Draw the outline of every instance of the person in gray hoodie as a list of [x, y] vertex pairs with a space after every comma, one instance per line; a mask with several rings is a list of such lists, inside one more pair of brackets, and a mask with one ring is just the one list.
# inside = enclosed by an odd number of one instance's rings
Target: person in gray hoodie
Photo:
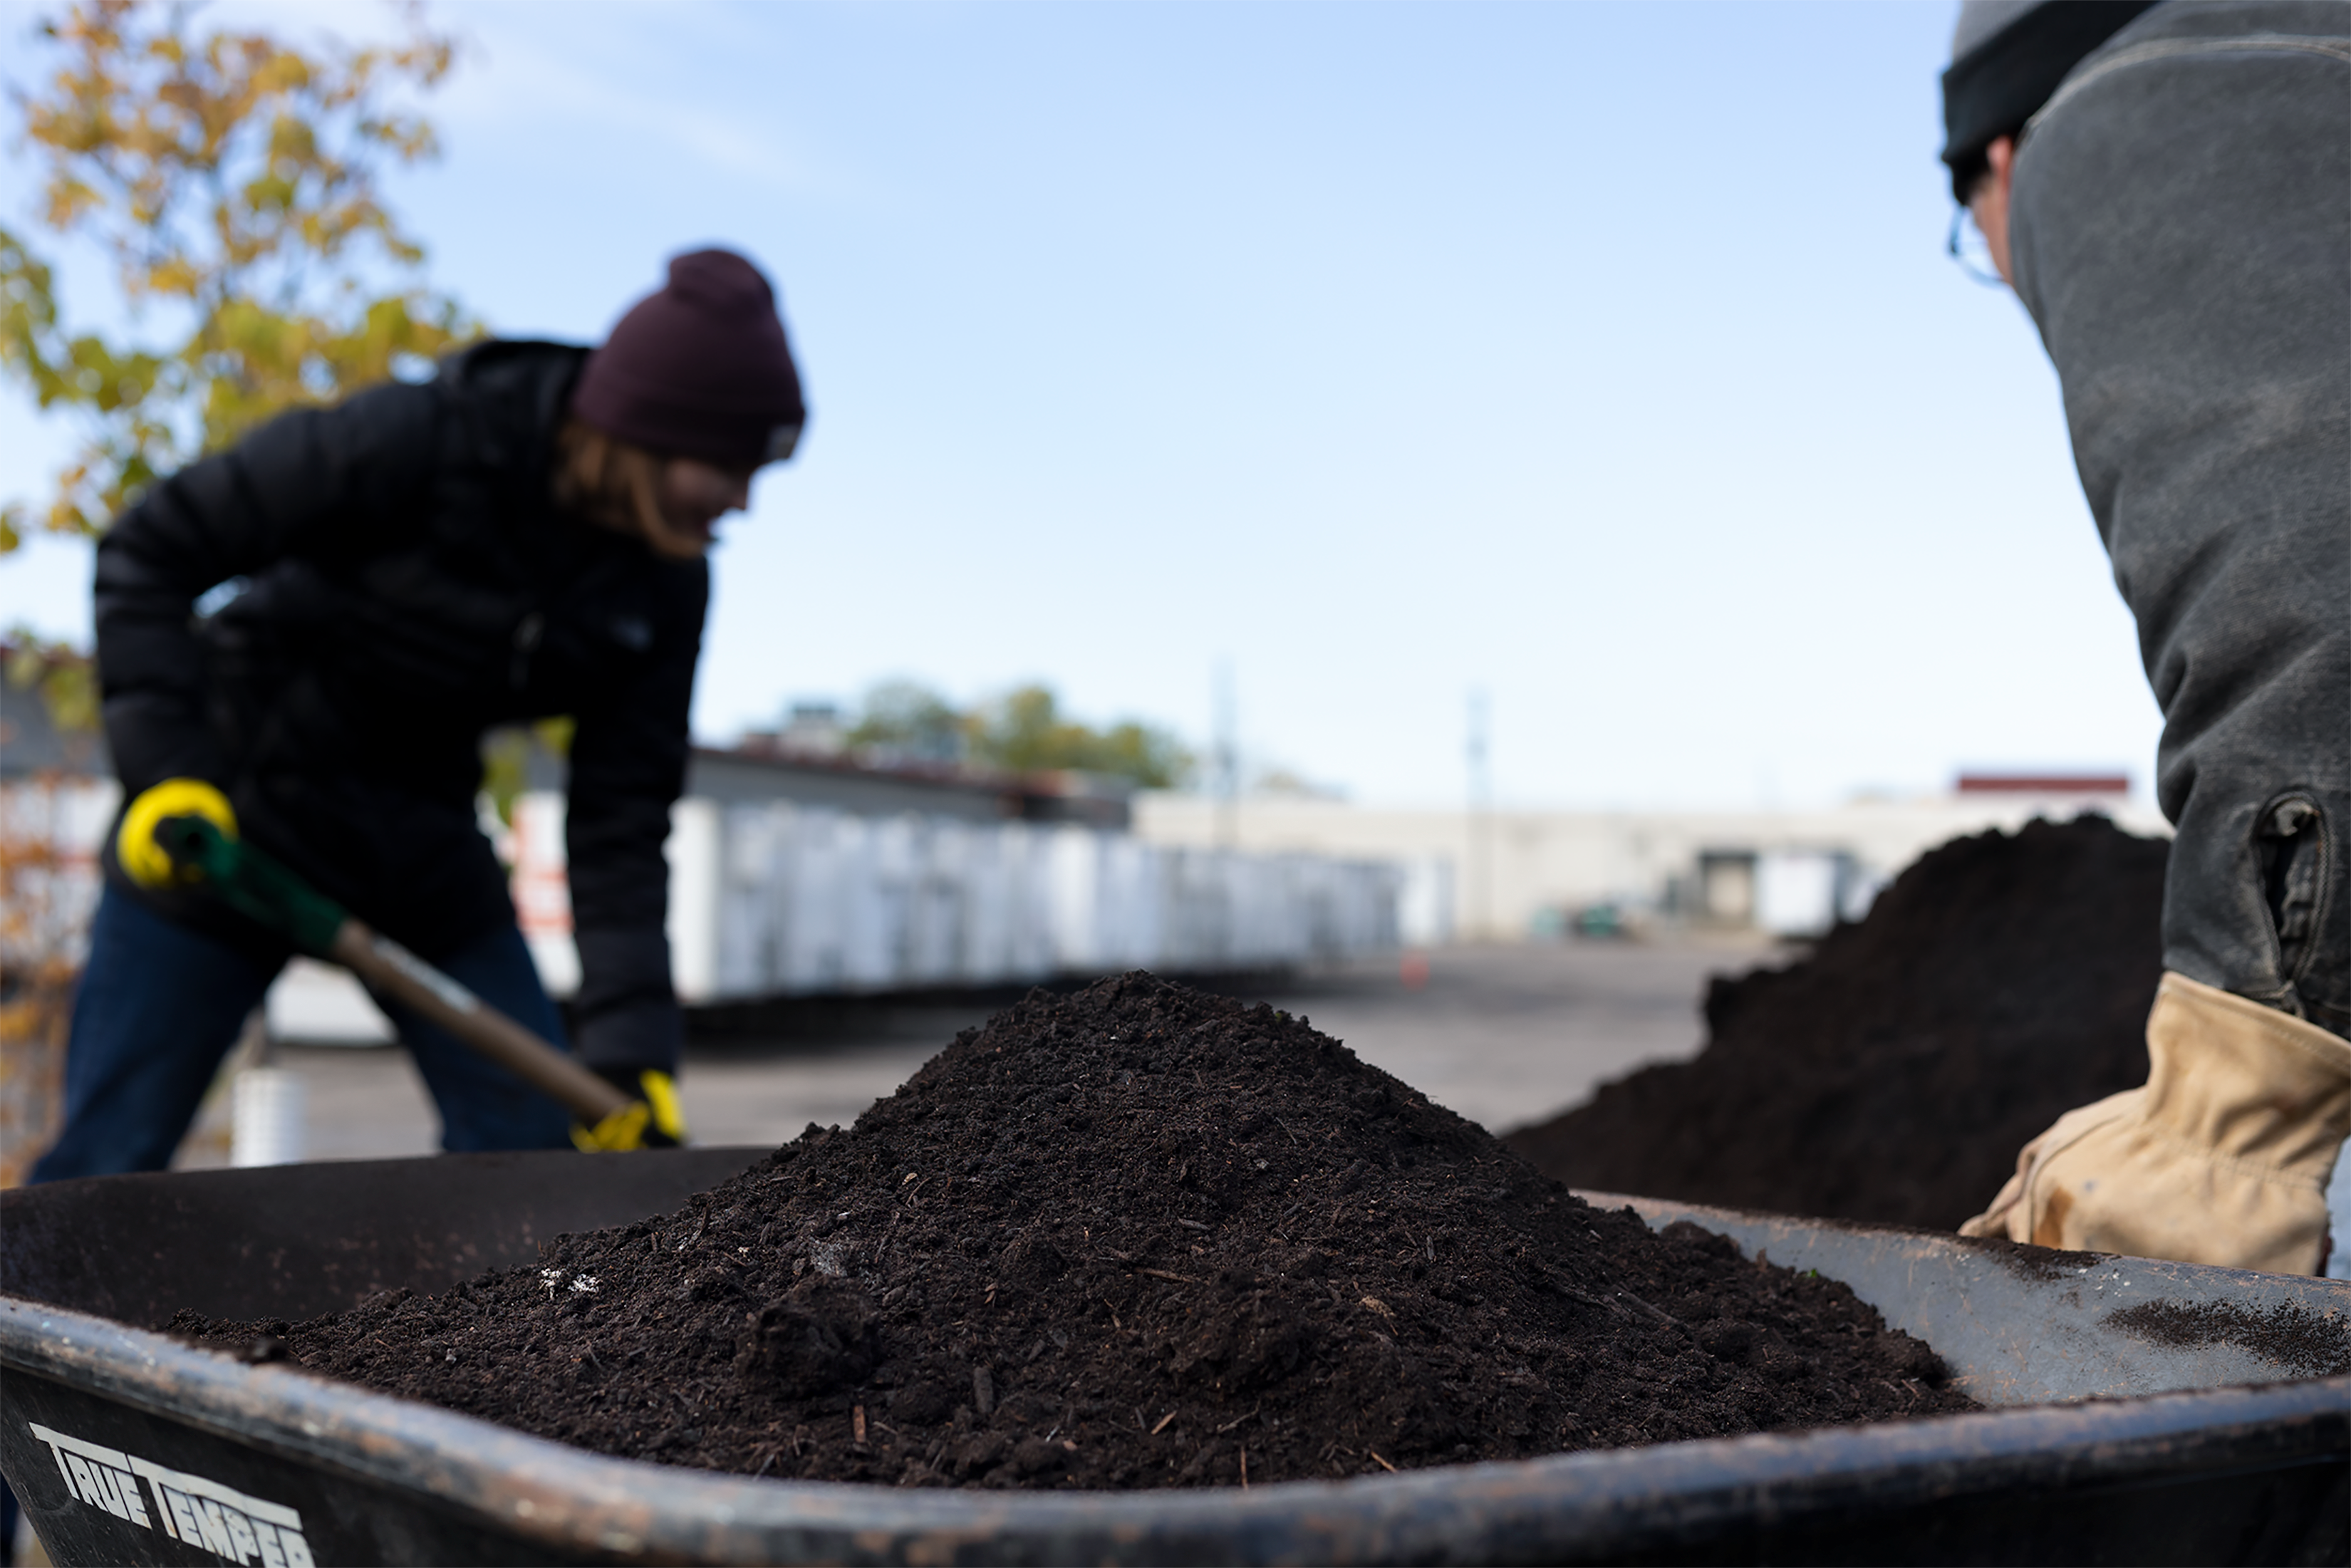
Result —
[[1977, 223], [1990, 257], [2030, 314], [2059, 373], [2078, 471], [2164, 716], [2158, 800], [2176, 828], [2162, 916], [2165, 973], [2148, 1021], [2148, 1084], [2071, 1113], [2022, 1151], [2014, 1177], [1962, 1231], [2046, 1245], [2291, 1272], [2322, 1272], [2329, 1247], [2325, 1190], [2351, 1119], [2351, 8], [2334, 0], [1966, 1], [1943, 86], [1954, 193]]

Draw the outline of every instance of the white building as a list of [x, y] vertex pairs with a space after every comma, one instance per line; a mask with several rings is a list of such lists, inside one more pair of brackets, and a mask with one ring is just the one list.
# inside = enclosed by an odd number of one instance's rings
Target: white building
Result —
[[1838, 915], [1856, 918], [1879, 886], [1928, 849], [1959, 836], [1996, 828], [2011, 831], [2038, 816], [2064, 821], [2087, 810], [2105, 813], [2127, 831], [2168, 836], [2170, 828], [2153, 809], [2131, 802], [2125, 780], [1966, 779], [1951, 796], [1864, 801], [1817, 810], [1582, 812], [1391, 809], [1283, 796], [1220, 801], [1198, 795], [1144, 793], [1134, 804], [1135, 830], [1148, 842], [1175, 846], [1224, 845], [1252, 852], [1298, 852], [1394, 862], [1404, 869], [1403, 934], [1407, 941], [1520, 940], [1555, 931], [1580, 913], [1604, 907], [1630, 916], [1745, 926], [1800, 936], [1824, 928]]

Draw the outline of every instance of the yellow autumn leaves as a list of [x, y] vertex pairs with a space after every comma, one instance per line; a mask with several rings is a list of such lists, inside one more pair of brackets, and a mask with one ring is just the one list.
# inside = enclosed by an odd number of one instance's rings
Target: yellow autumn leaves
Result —
[[404, 10], [405, 37], [392, 46], [321, 45], [308, 54], [256, 31], [188, 35], [192, 8], [128, 0], [80, 0], [41, 26], [55, 68], [19, 99], [26, 147], [45, 165], [38, 222], [60, 241], [88, 241], [110, 262], [121, 308], [115, 329], [72, 332], [64, 323], [54, 267], [20, 235], [0, 226], [0, 367], [44, 408], [70, 411], [84, 438], [41, 503], [12, 499], [0, 513], [0, 553], [15, 548], [26, 527], [94, 534], [153, 479], [289, 406], [329, 402], [479, 334], [455, 301], [413, 281], [423, 255], [380, 199], [379, 171], [434, 155], [433, 127], [407, 100], [440, 83], [454, 62], [454, 40], [428, 30], [418, 7]]

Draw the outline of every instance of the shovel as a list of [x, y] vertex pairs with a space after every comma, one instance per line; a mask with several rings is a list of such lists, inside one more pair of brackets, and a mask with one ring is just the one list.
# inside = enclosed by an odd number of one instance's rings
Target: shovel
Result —
[[204, 817], [189, 815], [167, 819], [157, 826], [156, 839], [185, 876], [206, 884], [222, 900], [310, 956], [340, 964], [373, 989], [404, 1005], [557, 1101], [590, 1130], [638, 1103], [631, 1096], [478, 998], [466, 988], [391, 939], [377, 934], [264, 852], [228, 836]]

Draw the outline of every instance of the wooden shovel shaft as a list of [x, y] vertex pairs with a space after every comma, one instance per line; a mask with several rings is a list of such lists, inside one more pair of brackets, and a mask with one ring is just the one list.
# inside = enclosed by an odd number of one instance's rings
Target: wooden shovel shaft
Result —
[[409, 1007], [485, 1057], [503, 1066], [559, 1102], [590, 1128], [633, 1102], [632, 1097], [479, 998], [465, 987], [355, 919], [346, 919], [337, 932], [329, 954], [371, 987]]

